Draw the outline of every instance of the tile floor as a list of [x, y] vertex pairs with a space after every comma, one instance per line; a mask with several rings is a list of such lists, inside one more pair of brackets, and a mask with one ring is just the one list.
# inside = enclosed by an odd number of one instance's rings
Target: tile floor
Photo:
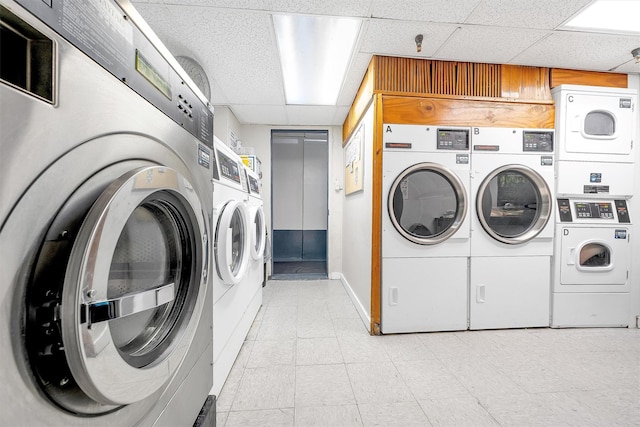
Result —
[[370, 336], [339, 281], [270, 281], [264, 289], [264, 302], [217, 402], [217, 426], [561, 426], [640, 426], [640, 329], [532, 329]]

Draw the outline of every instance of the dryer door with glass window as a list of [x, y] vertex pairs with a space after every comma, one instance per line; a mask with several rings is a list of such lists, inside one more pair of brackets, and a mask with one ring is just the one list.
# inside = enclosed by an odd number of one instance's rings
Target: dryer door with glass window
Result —
[[250, 221], [249, 226], [251, 230], [251, 239], [250, 250], [252, 259], [257, 260], [262, 260], [264, 254], [266, 239], [266, 232], [264, 211], [262, 206], [255, 206], [250, 209]]
[[564, 150], [569, 153], [600, 154], [610, 154], [629, 155], [632, 150], [632, 141], [635, 99], [631, 96], [602, 94], [574, 93], [565, 93], [563, 106], [566, 110], [566, 123], [564, 127]]
[[630, 258], [630, 250], [628, 229], [623, 227], [619, 228], [611, 227], [601, 228], [597, 226], [581, 228], [572, 228], [568, 227], [561, 230], [560, 281], [561, 285], [623, 285], [627, 283]]
[[479, 187], [476, 197], [476, 207], [478, 218], [485, 232], [494, 239], [505, 244], [521, 244], [534, 238], [542, 231], [549, 221], [552, 207], [552, 197], [549, 187], [541, 176], [532, 169], [522, 165], [507, 165], [494, 170], [484, 179]]
[[111, 411], [122, 405], [138, 402], [161, 390], [178, 369], [188, 350], [202, 312], [206, 290], [209, 253], [205, 213], [192, 185], [185, 177], [171, 168], [154, 166], [139, 167], [122, 175], [101, 191], [85, 215], [78, 209], [109, 172], [118, 168], [117, 164], [88, 180], [78, 193], [70, 198], [51, 228], [60, 222], [66, 223], [58, 238], [46, 239], [40, 251], [33, 279], [28, 292], [28, 318], [26, 324], [26, 343], [36, 379], [50, 399], [69, 412], [82, 415], [95, 415]]
[[422, 245], [432, 245], [440, 243], [454, 237], [464, 221], [467, 211], [467, 197], [465, 188], [461, 180], [454, 172], [443, 166], [435, 163], [424, 162], [411, 166], [398, 175], [391, 185], [388, 197], [388, 214], [391, 221], [398, 233], [411, 242]]
[[216, 263], [216, 269], [219, 276], [225, 285], [234, 285], [240, 282], [246, 272], [248, 260], [249, 244], [249, 231], [247, 218], [248, 216], [246, 208], [243, 202], [239, 201], [229, 201], [222, 209], [219, 215], [216, 229], [214, 250]]

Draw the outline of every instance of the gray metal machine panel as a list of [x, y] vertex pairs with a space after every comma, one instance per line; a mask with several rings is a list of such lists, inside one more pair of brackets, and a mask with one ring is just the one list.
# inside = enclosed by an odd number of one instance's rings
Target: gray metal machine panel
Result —
[[24, 7], [67, 40], [187, 130], [202, 142], [211, 147], [213, 143], [213, 114], [210, 110], [167, 62], [144, 34], [135, 25], [114, 1], [59, 0], [52, 1], [16, 0]]

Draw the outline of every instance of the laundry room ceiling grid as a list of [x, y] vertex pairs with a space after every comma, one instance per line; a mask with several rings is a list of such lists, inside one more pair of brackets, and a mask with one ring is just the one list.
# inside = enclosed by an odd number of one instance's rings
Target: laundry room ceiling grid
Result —
[[[432, 59], [564, 68], [629, 73], [640, 73], [640, 65], [633, 60], [630, 51], [640, 46], [640, 34], [627, 35], [583, 32], [561, 29], [561, 25], [591, 4], [591, 0], [454, 0], [445, 2], [438, 0], [344, 0], [314, 1], [280, 0], [131, 0], [134, 5], [174, 55], [190, 56], [200, 62], [207, 73], [212, 87], [212, 104], [229, 106], [241, 123], [280, 125], [342, 125], [373, 54]], [[286, 104], [281, 67], [272, 16], [276, 14], [347, 16], [361, 19], [363, 24], [336, 106], [299, 106]], [[417, 34], [425, 35], [421, 53], [417, 53], [414, 39]]]

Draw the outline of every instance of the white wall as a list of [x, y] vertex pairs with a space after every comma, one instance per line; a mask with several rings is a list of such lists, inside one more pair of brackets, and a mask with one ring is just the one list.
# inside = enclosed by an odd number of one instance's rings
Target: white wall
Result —
[[240, 128], [241, 125], [231, 110], [225, 106], [216, 106], [214, 109], [214, 135], [217, 137], [227, 145], [231, 145], [229, 140], [231, 134], [239, 136]]
[[[372, 245], [371, 238], [372, 218], [373, 144], [374, 122], [374, 110], [372, 103], [360, 122], [364, 124], [363, 163], [364, 172], [363, 185], [363, 191], [350, 194], [344, 197], [343, 214], [343, 275], [342, 279], [350, 291], [353, 300], [366, 326], [370, 329], [371, 305], [371, 255]], [[344, 169], [344, 164], [342, 164], [342, 174]]]
[[[640, 239], [637, 233], [640, 233], [640, 149], [637, 149], [636, 164], [634, 171], [634, 195], [629, 202], [629, 211], [633, 227], [634, 234], [631, 238], [631, 252], [632, 259], [630, 277], [631, 288], [630, 293], [631, 300], [630, 315], [630, 327], [637, 325], [636, 316], [640, 316], [640, 263], [636, 261], [640, 258]], [[628, 78], [628, 87], [634, 89], [640, 92], [640, 74], [630, 74]], [[637, 112], [636, 135], [634, 144], [640, 144], [640, 104], [639, 100], [635, 107]]]
[[[272, 230], [271, 205], [271, 130], [328, 130], [328, 146], [329, 154], [328, 177], [329, 182], [328, 205], [329, 214], [328, 223], [327, 269], [331, 278], [339, 278], [343, 268], [342, 257], [342, 206], [343, 192], [334, 190], [336, 178], [342, 183], [342, 130], [340, 126], [296, 126], [238, 125], [238, 135], [242, 142], [243, 147], [254, 147], [256, 156], [262, 161], [262, 180], [265, 216], [268, 231]], [[214, 133], [220, 138], [218, 131], [225, 135], [230, 126], [233, 130], [233, 121], [238, 122], [234, 115], [232, 121], [229, 117], [221, 118], [221, 129], [214, 128]], [[216, 115], [219, 110], [227, 107], [216, 107]], [[270, 269], [267, 274], [271, 274]]]

